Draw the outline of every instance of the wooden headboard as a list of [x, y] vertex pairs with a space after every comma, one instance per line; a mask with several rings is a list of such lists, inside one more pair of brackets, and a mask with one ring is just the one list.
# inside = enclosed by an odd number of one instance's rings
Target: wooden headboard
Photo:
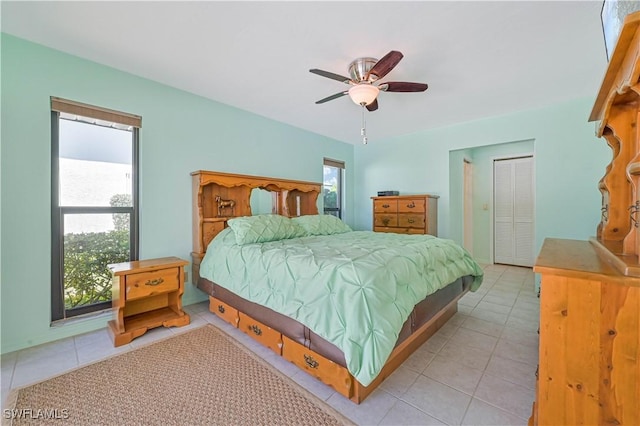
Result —
[[227, 220], [234, 217], [251, 215], [250, 197], [253, 189], [257, 188], [272, 192], [272, 213], [290, 217], [305, 215], [318, 214], [317, 200], [322, 188], [321, 183], [290, 180], [256, 176], [233, 174], [199, 170], [191, 173], [192, 178], [193, 222], [192, 280], [195, 285], [199, 278], [199, 271], [200, 263], [206, 252], [206, 248], [212, 239], [227, 226]]

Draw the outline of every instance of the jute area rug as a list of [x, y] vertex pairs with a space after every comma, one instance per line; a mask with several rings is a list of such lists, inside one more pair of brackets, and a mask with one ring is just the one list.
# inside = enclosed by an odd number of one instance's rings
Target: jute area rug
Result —
[[8, 409], [21, 414], [8, 421], [3, 411], [3, 424], [124, 425], [328, 425], [352, 424], [349, 420], [250, 351], [241, 344], [213, 325], [207, 325], [75, 370], [43, 382], [15, 390], [8, 396]]

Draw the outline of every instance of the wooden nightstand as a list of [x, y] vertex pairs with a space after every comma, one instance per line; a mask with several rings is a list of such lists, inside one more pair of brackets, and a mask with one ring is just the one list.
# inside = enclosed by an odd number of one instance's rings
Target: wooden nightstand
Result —
[[176, 257], [163, 258], [119, 263], [107, 265], [113, 275], [112, 295], [114, 312], [114, 320], [108, 321], [108, 329], [116, 347], [129, 343], [133, 339], [142, 335], [149, 329], [161, 326], [167, 327], [176, 326], [183, 326], [190, 323], [190, 317], [182, 309], [181, 297], [184, 291], [185, 274], [183, 269], [189, 262]]

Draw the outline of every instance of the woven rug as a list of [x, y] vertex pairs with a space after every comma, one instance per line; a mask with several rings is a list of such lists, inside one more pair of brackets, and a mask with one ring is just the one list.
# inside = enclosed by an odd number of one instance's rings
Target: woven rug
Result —
[[326, 425], [352, 424], [346, 418], [213, 325], [207, 325], [72, 371], [37, 384], [14, 390], [8, 398], [8, 410], [27, 410], [7, 421], [7, 411], [3, 410], [3, 422], [17, 425], [38, 423], [72, 425]]

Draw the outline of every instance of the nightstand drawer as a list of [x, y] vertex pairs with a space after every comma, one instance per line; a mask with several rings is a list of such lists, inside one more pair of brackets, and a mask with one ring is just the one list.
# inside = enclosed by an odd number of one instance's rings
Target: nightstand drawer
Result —
[[282, 353], [282, 337], [280, 333], [245, 314], [239, 311], [239, 321], [238, 328], [253, 338], [279, 355]]
[[398, 210], [398, 200], [386, 200], [374, 200], [374, 213], [396, 213]]
[[374, 219], [374, 226], [379, 227], [398, 226], [398, 218], [396, 214], [375, 214]]
[[125, 300], [133, 300], [155, 294], [176, 290], [179, 288], [179, 268], [170, 268], [156, 271], [127, 275], [126, 278], [126, 291]]
[[398, 213], [425, 213], [425, 199], [409, 199], [407, 200], [398, 200]]
[[402, 214], [398, 216], [398, 226], [401, 227], [416, 228], [425, 229], [425, 216], [423, 215]]

